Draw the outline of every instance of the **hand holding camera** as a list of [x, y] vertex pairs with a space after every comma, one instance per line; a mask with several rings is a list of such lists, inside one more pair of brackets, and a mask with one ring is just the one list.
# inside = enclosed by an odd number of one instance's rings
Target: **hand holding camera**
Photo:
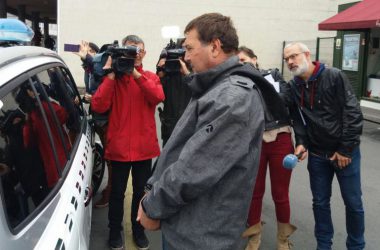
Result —
[[185, 51], [181, 46], [182, 42], [183, 44], [184, 39], [178, 39], [176, 44], [172, 39], [171, 39], [169, 44], [165, 47], [161, 53], [159, 62], [158, 62], [156, 67], [157, 69], [157, 74], [161, 77], [162, 77], [166, 74], [173, 74], [181, 72], [184, 76], [190, 74], [190, 71], [184, 61]]
[[181, 65], [181, 69], [180, 70], [182, 74], [186, 76], [190, 74], [191, 73], [189, 69], [187, 67], [186, 63], [181, 59], [179, 59], [180, 65]]
[[133, 75], [134, 79], [137, 79], [141, 77], [141, 73], [137, 71], [137, 70], [135, 67], [132, 73], [132, 77]]
[[112, 57], [110, 56], [109, 55], [105, 64], [102, 69], [103, 69], [103, 75], [105, 75], [109, 78], [111, 79], [115, 79], [115, 73], [112, 67], [113, 62], [112, 61]]
[[[93, 60], [94, 68], [94, 75], [96, 79], [100, 79], [105, 76], [107, 76], [112, 79], [119, 77], [125, 74], [133, 74], [134, 70], [135, 61], [137, 56], [140, 52], [140, 48], [136, 46], [129, 46], [119, 47], [117, 39], [111, 44], [103, 45], [101, 50], [102, 52], [95, 55]], [[138, 75], [136, 73], [135, 79]]]

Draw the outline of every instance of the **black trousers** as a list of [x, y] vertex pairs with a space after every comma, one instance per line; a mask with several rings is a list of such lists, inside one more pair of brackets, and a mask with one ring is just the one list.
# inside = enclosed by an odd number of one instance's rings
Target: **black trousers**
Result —
[[132, 173], [132, 181], [133, 191], [131, 209], [131, 214], [132, 230], [134, 234], [140, 234], [144, 229], [136, 220], [139, 205], [140, 201], [144, 194], [144, 187], [147, 181], [151, 176], [151, 167], [152, 159], [147, 160], [134, 162], [123, 162], [111, 161], [112, 169], [112, 182], [109, 203], [109, 213], [108, 211], [109, 227], [112, 232], [118, 232], [123, 229], [122, 225], [124, 212], [124, 195], [126, 190], [130, 169]]

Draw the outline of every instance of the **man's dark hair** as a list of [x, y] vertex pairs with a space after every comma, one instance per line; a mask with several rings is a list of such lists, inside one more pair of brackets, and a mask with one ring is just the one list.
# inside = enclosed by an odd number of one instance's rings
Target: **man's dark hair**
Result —
[[208, 13], [200, 16], [192, 20], [186, 27], [184, 33], [186, 33], [194, 29], [198, 32], [199, 37], [198, 37], [202, 44], [206, 44], [210, 43], [213, 39], [219, 39], [221, 42], [223, 51], [226, 53], [236, 52], [238, 48], [239, 42], [236, 30], [230, 17], [224, 16], [219, 13]]
[[251, 58], [257, 58], [257, 57], [253, 51], [254, 50], [252, 50], [249, 48], [245, 46], [241, 46], [238, 48], [238, 52], [242, 52], [249, 56]]
[[122, 44], [124, 47], [128, 41], [129, 42], [130, 42], [138, 44], [141, 43], [144, 45], [145, 45], [143, 40], [139, 37], [136, 35], [130, 35], [126, 36], [124, 39], [123, 37]]

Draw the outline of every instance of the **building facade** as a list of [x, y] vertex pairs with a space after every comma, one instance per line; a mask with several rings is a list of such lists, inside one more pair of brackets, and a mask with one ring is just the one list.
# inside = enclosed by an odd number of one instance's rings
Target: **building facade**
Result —
[[346, 0], [319, 0], [317, 5], [314, 0], [239, 0], [231, 1], [195, 0], [191, 1], [171, 0], [166, 1], [150, 0], [115, 0], [111, 1], [89, 0], [58, 0], [57, 18], [58, 22], [58, 52], [68, 64], [74, 75], [79, 85], [83, 84], [83, 71], [81, 67], [79, 58], [74, 54], [62, 51], [65, 43], [78, 43], [82, 40], [91, 41], [99, 45], [119, 40], [129, 34], [137, 34], [144, 40], [147, 52], [144, 62], [144, 67], [149, 70], [154, 71], [161, 51], [169, 41], [169, 38], [162, 37], [161, 31], [164, 26], [177, 26], [181, 37], [186, 24], [192, 19], [204, 13], [213, 12], [219, 12], [232, 18], [237, 29], [241, 45], [245, 45], [253, 49], [258, 56], [259, 63], [264, 68], [282, 68], [282, 55], [283, 41], [308, 40], [314, 40], [318, 37], [330, 37], [336, 35], [336, 31], [318, 31], [318, 23], [337, 13], [339, 4], [350, 2]]

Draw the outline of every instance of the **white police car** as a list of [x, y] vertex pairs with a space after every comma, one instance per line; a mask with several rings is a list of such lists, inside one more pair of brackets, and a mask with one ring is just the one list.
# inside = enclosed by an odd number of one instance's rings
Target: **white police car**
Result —
[[[0, 198], [0, 249], [88, 249], [91, 225], [92, 203], [91, 205], [92, 190], [97, 189], [101, 181], [104, 168], [99, 145], [95, 146], [93, 130], [89, 123], [77, 89], [68, 68], [58, 55], [47, 49], [29, 46], [13, 46], [27, 42], [33, 35], [32, 31], [17, 20], [0, 19]], [[91, 176], [95, 167], [95, 175]]]

